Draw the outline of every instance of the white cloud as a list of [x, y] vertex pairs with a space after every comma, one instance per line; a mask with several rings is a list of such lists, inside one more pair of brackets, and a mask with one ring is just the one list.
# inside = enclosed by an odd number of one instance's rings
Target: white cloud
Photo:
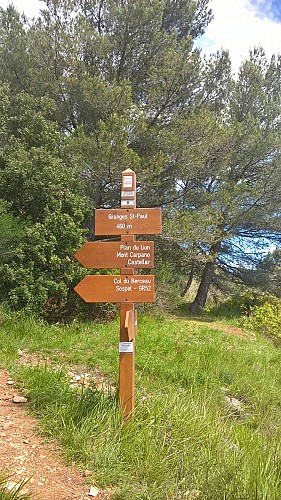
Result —
[[233, 69], [236, 72], [242, 60], [248, 57], [249, 50], [259, 45], [263, 47], [269, 59], [273, 53], [281, 53], [281, 23], [274, 21], [257, 11], [257, 5], [255, 8], [249, 0], [211, 0], [209, 5], [213, 11], [214, 17], [201, 40], [198, 40], [198, 44], [206, 54], [214, 53], [222, 48], [229, 50], [231, 60], [233, 64]]
[[[236, 73], [242, 60], [248, 57], [249, 50], [257, 46], [261, 45], [269, 58], [274, 53], [281, 52], [281, 22], [273, 21], [273, 5], [279, 5], [277, 0], [273, 1], [265, 0], [235, 0], [210, 0], [209, 5], [213, 12], [214, 18], [207, 29], [205, 35], [197, 41], [197, 45], [201, 47], [204, 54], [208, 54], [216, 52], [223, 48], [229, 50], [231, 59], [233, 64], [233, 69]], [[44, 0], [0, 0], [0, 6], [4, 8], [12, 2], [20, 13], [24, 13], [29, 17], [38, 16], [40, 9], [46, 8]]]
[[1, 7], [6, 9], [9, 4], [13, 4], [21, 15], [23, 12], [27, 17], [31, 18], [33, 17], [37, 17], [39, 14], [40, 9], [46, 8], [45, 7], [45, 2], [38, 0], [0, 0], [0, 5]]

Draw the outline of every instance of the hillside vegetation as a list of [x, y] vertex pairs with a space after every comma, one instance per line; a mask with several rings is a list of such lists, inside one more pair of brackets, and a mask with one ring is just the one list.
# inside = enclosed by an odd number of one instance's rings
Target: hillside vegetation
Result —
[[237, 324], [237, 317], [230, 320], [205, 315], [201, 319], [171, 316], [152, 317], [140, 315], [136, 357], [136, 381], [137, 401], [133, 418], [123, 423], [117, 407], [116, 386], [118, 367], [118, 322], [106, 323], [74, 323], [68, 326], [48, 325], [42, 322], [2, 311], [0, 335], [0, 365], [10, 369], [28, 398], [31, 410], [39, 417], [44, 435], [58, 437], [68, 461], [74, 462], [83, 470], [91, 470], [91, 480], [110, 491], [114, 499], [186, 499], [277, 500], [281, 495], [281, 431], [280, 427], [281, 417], [281, 350], [271, 339], [242, 329]]
[[[137, 173], [137, 207], [163, 207], [163, 236], [156, 239], [156, 280], [159, 303], [170, 305], [194, 283], [198, 285], [191, 308], [198, 315], [204, 308], [211, 288], [231, 295], [240, 284], [280, 295], [280, 228], [281, 170], [280, 152], [281, 54], [267, 58], [261, 47], [253, 49], [234, 77], [229, 53], [225, 49], [205, 58], [198, 48], [198, 40], [213, 19], [209, 0], [45, 0], [39, 18], [28, 19], [11, 6], [0, 10], [0, 223], [1, 273], [0, 300], [15, 310], [25, 310], [53, 322], [75, 318], [78, 313], [87, 317], [87, 311], [72, 289], [87, 272], [72, 257], [85, 241], [94, 239], [94, 209], [120, 207], [121, 172], [129, 167]], [[101, 313], [98, 306], [93, 315]]]

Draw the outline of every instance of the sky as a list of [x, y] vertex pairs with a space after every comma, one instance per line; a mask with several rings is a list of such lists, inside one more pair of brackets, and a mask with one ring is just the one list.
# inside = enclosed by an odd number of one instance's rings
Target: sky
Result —
[[34, 0], [0, 0], [0, 6], [4, 8], [5, 8], [10, 4], [12, 3], [17, 9], [20, 13], [24, 12], [27, 17], [37, 17], [39, 13], [40, 9], [44, 8], [46, 6], [45, 5], [44, 1]]
[[[263, 46], [269, 59], [273, 53], [281, 52], [281, 0], [210, 0], [209, 5], [213, 12], [214, 18], [207, 29], [204, 35], [197, 41], [197, 45], [202, 48], [202, 52], [207, 55], [214, 53], [223, 48], [229, 50], [230, 56], [233, 66], [233, 72], [237, 71], [243, 59], [247, 58], [250, 49], [252, 49], [256, 46]], [[45, 5], [44, 0], [12, 0], [20, 13], [24, 12], [29, 17], [37, 16], [39, 12]], [[0, 6], [5, 7], [12, 1], [10, 0], [0, 0]]]
[[210, 0], [209, 5], [213, 12], [214, 18], [207, 29], [205, 33], [197, 43], [205, 54], [215, 53], [223, 48], [229, 50], [234, 72], [236, 73], [243, 59], [247, 58], [250, 50], [257, 46], [262, 46], [264, 49], [268, 58], [274, 53], [281, 53], [281, 0]]

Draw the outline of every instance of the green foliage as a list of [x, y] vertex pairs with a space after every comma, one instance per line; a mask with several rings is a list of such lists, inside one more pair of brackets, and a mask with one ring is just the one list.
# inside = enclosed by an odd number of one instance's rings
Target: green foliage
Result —
[[[15, 215], [30, 219], [34, 222], [43, 220], [45, 209], [55, 209], [56, 205], [61, 205], [64, 211], [73, 204], [77, 207], [77, 200], [73, 199], [75, 186], [75, 177], [72, 171], [64, 165], [62, 161], [49, 154], [43, 149], [34, 148], [28, 152], [22, 149], [17, 150], [17, 152], [6, 157], [6, 164], [0, 175], [0, 181], [1, 185], [0, 192], [2, 196], [10, 203], [11, 210]], [[81, 211], [85, 202], [81, 196]]]
[[281, 290], [280, 286], [281, 278], [281, 248], [277, 248], [271, 252], [268, 252], [266, 256], [258, 262], [255, 269], [250, 272], [245, 273], [245, 279], [251, 284], [257, 288], [267, 290], [281, 299]]
[[26, 309], [27, 311], [46, 314], [51, 319], [59, 319], [67, 307], [67, 303], [73, 292], [71, 290], [83, 275], [83, 271], [74, 261], [72, 255], [82, 244], [84, 240], [84, 231], [79, 228], [81, 221], [81, 215], [75, 218], [68, 214], [61, 211], [59, 207], [51, 212], [47, 211], [43, 221], [26, 227], [22, 239], [15, 242], [13, 254], [6, 263], [1, 263], [1, 272], [2, 278], [0, 292], [3, 300], [7, 300], [14, 309]]
[[277, 337], [281, 340], [281, 305], [280, 301], [274, 304], [266, 301], [261, 305], [257, 305], [251, 308], [251, 315], [246, 322], [246, 326], [254, 332], [258, 332], [264, 335], [271, 337]]
[[233, 315], [244, 315], [248, 317], [252, 314], [253, 310], [257, 307], [263, 306], [265, 304], [270, 304], [274, 307], [278, 305], [279, 302], [276, 296], [267, 292], [262, 292], [254, 288], [249, 289], [241, 288], [238, 294], [233, 291], [233, 295], [222, 302], [222, 303], [216, 310], [217, 313], [222, 313], [224, 312]]
[[2, 248], [0, 297], [15, 309], [21, 309], [43, 315], [51, 320], [57, 320], [67, 315], [70, 310], [75, 311], [72, 289], [84, 273], [73, 260], [73, 254], [85, 240], [86, 231], [82, 227], [89, 205], [86, 197], [81, 194], [81, 182], [74, 168], [67, 166], [59, 154], [63, 147], [64, 138], [54, 123], [48, 116], [53, 104], [49, 99], [32, 97], [22, 92], [14, 97], [8, 86], [4, 85], [1, 89], [2, 94], [1, 155], [0, 186], [1, 203], [0, 224], [2, 228], [0, 242]]
[[[131, 149], [128, 148], [128, 140], [130, 132], [130, 122], [127, 116], [115, 114], [106, 121], [99, 120], [94, 133], [87, 134], [84, 126], [79, 126], [69, 138], [66, 150], [66, 154], [72, 164], [79, 168], [84, 192], [91, 202], [92, 207], [115, 207], [120, 205], [120, 190], [121, 172], [127, 168], [138, 169], [139, 161], [138, 155]], [[90, 227], [94, 224], [91, 220]]]
[[[59, 243], [53, 246], [52, 257], [34, 240], [40, 256], [30, 262], [27, 250], [27, 236], [32, 223], [49, 239], [47, 215], [53, 213], [63, 217], [66, 234], [71, 230], [78, 245], [78, 232], [87, 227], [87, 238], [94, 239], [93, 214], [95, 208], [117, 207], [120, 203], [120, 173], [127, 167], [134, 168], [138, 177], [138, 206], [164, 206], [164, 237], [182, 247], [177, 253], [181, 269], [177, 271], [167, 251], [159, 256], [157, 273], [161, 281], [159, 290], [170, 293], [174, 302], [181, 279], [188, 283], [194, 273], [199, 283], [197, 310], [203, 310], [212, 281], [220, 288], [225, 279], [218, 279], [218, 270], [248, 283], [245, 271], [251, 267], [238, 264], [249, 256], [235, 243], [240, 237], [246, 241], [266, 237], [277, 245], [280, 238], [280, 80], [281, 57], [276, 55], [268, 62], [261, 48], [254, 50], [242, 65], [238, 77], [234, 81], [228, 51], [222, 51], [205, 61], [193, 41], [204, 32], [212, 18], [208, 0], [155, 1], [135, 0], [120, 1], [48, 0], [39, 18], [30, 21], [19, 15], [13, 6], [0, 11], [0, 196], [8, 204], [2, 225], [11, 227], [17, 223], [26, 234], [18, 239], [22, 257], [12, 260], [18, 267], [18, 281], [26, 280], [26, 287], [19, 293], [11, 293], [17, 288], [15, 268], [8, 282], [6, 299], [19, 307], [30, 306], [34, 296], [37, 312], [43, 304], [60, 296], [64, 304], [67, 286], [72, 284], [68, 271], [55, 274], [52, 261], [60, 260]], [[274, 285], [260, 272], [267, 289], [278, 294], [278, 269], [273, 268]], [[71, 261], [70, 250], [62, 240], [61, 246]], [[45, 270], [41, 265], [44, 259], [50, 262]], [[81, 217], [75, 215], [80, 203]], [[66, 217], [70, 217], [80, 227], [76, 227]], [[39, 291], [35, 298], [35, 281]], [[47, 287], [40, 282], [49, 281]]]
[[9, 204], [4, 200], [0, 200], [0, 249], [1, 253], [2, 261], [6, 262], [10, 259], [13, 254], [14, 249], [17, 243], [21, 238], [24, 231], [24, 227], [20, 220], [13, 215], [9, 210]]
[[156, 301], [156, 305], [162, 312], [175, 309], [177, 307], [182, 303], [181, 293], [181, 288], [186, 278], [187, 269], [189, 269], [189, 253], [184, 250], [176, 241], [165, 239], [155, 238], [155, 257], [156, 267], [155, 271]]

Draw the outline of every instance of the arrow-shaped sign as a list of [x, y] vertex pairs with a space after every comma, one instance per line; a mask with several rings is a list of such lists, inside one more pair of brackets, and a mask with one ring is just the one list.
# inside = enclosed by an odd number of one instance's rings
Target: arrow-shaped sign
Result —
[[150, 241], [139, 241], [131, 242], [119, 241], [117, 242], [87, 242], [75, 253], [75, 257], [85, 268], [149, 268], [154, 267], [154, 242]]
[[87, 275], [74, 289], [81, 297], [86, 302], [114, 302], [119, 303], [150, 302], [154, 302], [154, 275]]

